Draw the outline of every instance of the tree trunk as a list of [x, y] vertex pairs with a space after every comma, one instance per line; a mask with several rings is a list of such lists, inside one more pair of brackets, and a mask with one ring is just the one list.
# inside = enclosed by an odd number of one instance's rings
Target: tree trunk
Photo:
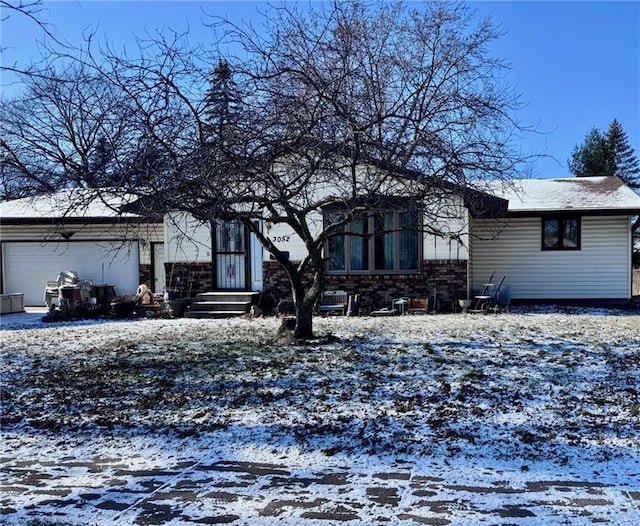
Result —
[[317, 300], [322, 292], [323, 276], [321, 272], [315, 272], [312, 284], [307, 289], [303, 283], [303, 279], [304, 269], [298, 269], [297, 271], [290, 272], [289, 276], [291, 284], [293, 300], [296, 313], [296, 324], [294, 332], [294, 338], [307, 340], [314, 338], [313, 329], [313, 313]]
[[296, 324], [293, 336], [296, 339], [301, 339], [308, 340], [313, 338], [313, 307], [309, 308], [306, 304], [306, 302], [300, 302], [300, 304], [296, 305]]

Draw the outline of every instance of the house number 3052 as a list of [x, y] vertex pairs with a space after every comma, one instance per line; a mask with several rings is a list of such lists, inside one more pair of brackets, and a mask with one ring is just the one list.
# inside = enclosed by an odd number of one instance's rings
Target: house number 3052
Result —
[[271, 239], [273, 242], [280, 243], [286, 243], [290, 241], [290, 236], [288, 235], [284, 235], [282, 236], [272, 236]]

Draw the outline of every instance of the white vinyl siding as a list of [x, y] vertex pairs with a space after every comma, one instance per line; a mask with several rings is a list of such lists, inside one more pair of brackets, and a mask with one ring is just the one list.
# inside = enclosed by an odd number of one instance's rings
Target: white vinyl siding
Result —
[[451, 234], [440, 236], [429, 234], [425, 234], [423, 244], [423, 259], [428, 260], [453, 261], [468, 259], [468, 241], [469, 237], [466, 231], [461, 230], [460, 232], [454, 230]]
[[100, 224], [80, 225], [68, 224], [58, 229], [47, 225], [9, 225], [3, 224], [0, 234], [2, 242], [16, 241], [23, 242], [32, 241], [38, 243], [44, 242], [59, 243], [65, 242], [60, 233], [73, 234], [69, 237], [72, 242], [87, 241], [99, 243], [103, 241], [120, 240], [128, 240], [134, 242], [139, 242], [139, 259], [141, 265], [151, 264], [151, 255], [150, 251], [151, 243], [163, 242], [163, 225], [159, 223], [142, 223], [137, 225]]
[[[468, 222], [469, 218], [467, 209], [463, 207], [461, 202], [454, 201], [446, 206], [427, 205], [425, 213], [425, 227], [427, 231], [424, 236], [423, 245], [423, 259], [428, 260], [467, 260], [469, 256], [468, 251], [469, 242], [468, 229]], [[442, 235], [429, 234], [429, 228], [442, 233]]]
[[86, 241], [124, 239], [132, 240], [137, 239], [153, 242], [163, 242], [163, 225], [159, 223], [144, 223], [137, 225], [128, 225], [101, 224], [79, 225], [68, 224], [57, 229], [48, 225], [28, 224], [23, 225], [3, 224], [0, 233], [2, 241], [52, 241], [63, 240], [61, 233], [71, 233], [71, 241]]
[[[289, 258], [293, 261], [300, 261], [306, 256], [307, 250], [301, 239], [293, 230], [289, 225], [283, 224], [274, 224], [266, 223], [265, 233], [277, 248], [282, 251], [289, 253]], [[314, 221], [311, 222], [311, 227], [319, 228], [322, 220], [322, 217], [319, 213], [316, 220], [316, 215], [313, 216]], [[265, 249], [265, 258], [270, 258], [269, 254]]]
[[581, 221], [581, 249], [570, 251], [542, 251], [541, 246], [541, 218], [509, 219], [498, 228], [496, 221], [474, 221], [472, 229], [474, 235], [471, 241], [471, 272], [472, 290], [479, 290], [494, 271], [499, 277], [506, 273], [506, 283], [510, 288], [511, 299], [619, 299], [631, 297], [630, 230], [628, 216], [602, 217], [582, 216]]
[[166, 263], [212, 263], [212, 247], [211, 224], [198, 221], [186, 213], [174, 213], [165, 215], [164, 228], [164, 236]]

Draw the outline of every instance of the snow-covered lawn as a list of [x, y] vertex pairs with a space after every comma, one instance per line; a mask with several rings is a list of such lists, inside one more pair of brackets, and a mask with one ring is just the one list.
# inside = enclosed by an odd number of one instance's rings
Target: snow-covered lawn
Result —
[[[48, 516], [73, 523], [144, 523], [139, 512], [141, 497], [134, 471], [145, 471], [159, 486], [201, 482], [200, 466], [211, 466], [206, 491], [222, 493], [213, 499], [165, 499], [173, 512], [145, 523], [189, 523], [193, 520], [256, 524], [346, 521], [352, 524], [405, 523], [450, 524], [590, 524], [603, 521], [613, 524], [640, 524], [640, 316], [616, 311], [547, 311], [538, 309], [495, 316], [467, 315], [410, 316], [390, 318], [315, 318], [318, 341], [293, 346], [276, 338], [277, 319], [91, 321], [42, 325], [37, 314], [4, 315], [1, 322], [2, 460], [0, 478], [5, 522]], [[531, 487], [548, 498], [544, 506], [525, 497]], [[290, 477], [288, 485], [271, 484], [279, 477]], [[121, 500], [113, 498], [114, 487], [129, 489], [118, 494]], [[323, 475], [341, 483], [318, 483]], [[581, 502], [576, 487], [590, 495]], [[271, 466], [272, 474], [255, 466]]]

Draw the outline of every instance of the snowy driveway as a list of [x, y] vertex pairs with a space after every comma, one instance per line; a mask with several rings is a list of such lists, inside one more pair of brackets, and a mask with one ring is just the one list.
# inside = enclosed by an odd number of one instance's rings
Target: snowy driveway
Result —
[[510, 524], [640, 524], [640, 316], [605, 311], [577, 312], [523, 312], [497, 316], [450, 315], [391, 318], [317, 318], [316, 332], [325, 336], [318, 342], [294, 347], [275, 341], [276, 320], [143, 320], [44, 325], [32, 314], [2, 316], [2, 414], [1, 503], [4, 522], [22, 524], [32, 519], [61, 521], [65, 524]]

